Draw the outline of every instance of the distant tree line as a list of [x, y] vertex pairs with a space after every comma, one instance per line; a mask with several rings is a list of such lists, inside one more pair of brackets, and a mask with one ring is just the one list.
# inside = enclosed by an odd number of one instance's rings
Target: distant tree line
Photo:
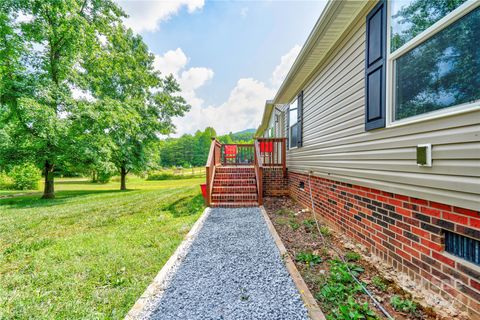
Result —
[[251, 129], [236, 133], [230, 133], [225, 135], [217, 136], [214, 128], [208, 127], [203, 131], [198, 131], [194, 134], [185, 134], [178, 138], [169, 138], [158, 143], [159, 164], [163, 167], [170, 167], [174, 166], [179, 167], [191, 167], [204, 166], [207, 160], [212, 138], [215, 137], [222, 143], [226, 144], [241, 143], [253, 143], [253, 138], [254, 130]]

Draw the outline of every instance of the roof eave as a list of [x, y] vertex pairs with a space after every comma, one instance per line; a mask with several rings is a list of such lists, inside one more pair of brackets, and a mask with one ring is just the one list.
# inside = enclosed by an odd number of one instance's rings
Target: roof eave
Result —
[[269, 123], [272, 112], [274, 108], [273, 100], [267, 100], [265, 104], [264, 110], [261, 123], [254, 135], [254, 139], [262, 136], [267, 128]]

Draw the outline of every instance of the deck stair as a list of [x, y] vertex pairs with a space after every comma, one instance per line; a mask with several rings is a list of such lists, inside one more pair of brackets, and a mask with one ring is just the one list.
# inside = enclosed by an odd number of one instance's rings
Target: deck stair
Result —
[[213, 179], [212, 198], [211, 207], [247, 207], [258, 206], [258, 194], [256, 177], [255, 173], [255, 169], [253, 165], [249, 165], [245, 166], [220, 166], [216, 167]]

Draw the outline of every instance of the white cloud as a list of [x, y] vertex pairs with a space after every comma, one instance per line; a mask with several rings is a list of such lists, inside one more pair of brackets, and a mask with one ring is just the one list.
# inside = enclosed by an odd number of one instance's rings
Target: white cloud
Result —
[[227, 100], [223, 104], [204, 106], [203, 100], [197, 96], [196, 90], [206, 84], [214, 75], [213, 70], [203, 67], [186, 68], [189, 60], [181, 48], [169, 51], [160, 56], [156, 56], [155, 65], [157, 69], [164, 73], [172, 73], [177, 79], [182, 89], [182, 95], [193, 108], [183, 117], [173, 119], [177, 129], [177, 136], [187, 133], [193, 133], [198, 130], [202, 130], [208, 126], [214, 127], [218, 134], [240, 131], [249, 128], [256, 128], [260, 122], [266, 100], [273, 98], [279, 86], [283, 81], [300, 50], [300, 46], [296, 45], [286, 54], [282, 56], [279, 63], [274, 69], [269, 84], [252, 78], [242, 78], [238, 80], [235, 86], [231, 91]]
[[126, 25], [138, 33], [145, 31], [154, 31], [158, 30], [160, 23], [167, 20], [172, 16], [178, 13], [181, 8], [187, 7], [189, 14], [204, 7], [204, 0], [116, 0], [129, 16], [125, 21]]
[[290, 69], [299, 53], [301, 49], [300, 45], [295, 45], [289, 52], [281, 57], [280, 65], [277, 65], [273, 72], [271, 80], [273, 86], [277, 88], [280, 86], [287, 75]]
[[155, 55], [154, 67], [165, 75], [172, 74], [177, 75], [180, 70], [185, 67], [188, 61], [187, 57], [181, 48], [177, 48], [176, 50], [171, 50], [165, 53], [163, 56], [159, 55]]
[[243, 7], [240, 12], [240, 15], [244, 18], [247, 16], [249, 8], [247, 7]]
[[209, 80], [213, 78], [214, 74], [213, 70], [205, 67], [196, 67], [186, 68], [189, 60], [181, 48], [177, 48], [176, 50], [171, 50], [162, 55], [155, 55], [154, 65], [156, 69], [165, 75], [172, 74], [177, 80], [182, 90], [182, 95], [192, 107], [199, 107], [203, 104], [203, 100], [196, 95], [196, 90], [206, 84]]
[[250, 78], [241, 78], [238, 82], [230, 94], [226, 102], [218, 106], [210, 106], [206, 107], [198, 106], [193, 106], [189, 113], [184, 118], [176, 118], [174, 123], [176, 124], [178, 135], [185, 133], [193, 133], [198, 130], [202, 130], [208, 126], [212, 126], [220, 134], [239, 131], [248, 128], [254, 128], [258, 126], [258, 122], [263, 112], [263, 107], [266, 99], [273, 96], [274, 90], [266, 86], [263, 82]]

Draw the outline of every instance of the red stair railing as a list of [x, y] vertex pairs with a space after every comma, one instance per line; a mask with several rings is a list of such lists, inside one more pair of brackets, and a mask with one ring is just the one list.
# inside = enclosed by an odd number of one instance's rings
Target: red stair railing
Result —
[[213, 184], [215, 173], [216, 166], [220, 165], [221, 161], [221, 153], [222, 145], [214, 138], [211, 143], [209, 154], [206, 165], [206, 192], [207, 190], [206, 205], [209, 206], [211, 204]]

